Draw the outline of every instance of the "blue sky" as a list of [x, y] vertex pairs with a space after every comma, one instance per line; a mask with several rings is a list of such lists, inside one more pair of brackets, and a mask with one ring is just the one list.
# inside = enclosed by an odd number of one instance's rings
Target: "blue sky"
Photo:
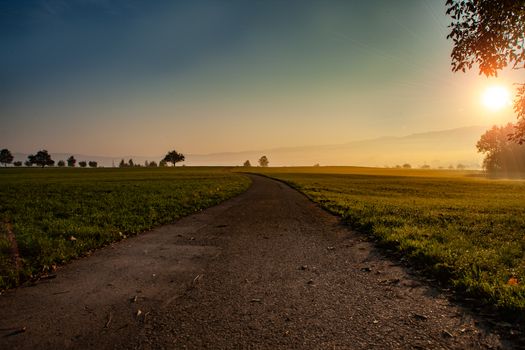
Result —
[[[5, 127], [1, 132], [2, 146], [17, 151], [32, 152], [43, 147], [55, 152], [72, 152], [105, 155], [157, 155], [173, 147], [192, 154], [348, 142], [356, 139], [503, 122], [514, 118], [510, 108], [496, 114], [480, 109], [478, 97], [484, 86], [491, 82], [473, 72], [466, 74], [451, 74], [449, 54], [452, 44], [445, 39], [448, 21], [444, 14], [444, 2], [438, 0], [302, 1], [247, 1], [224, 0], [165, 1], [111, 0], [27, 1], [0, 1], [0, 116]], [[498, 83], [509, 85], [515, 80], [511, 72], [498, 79]]]

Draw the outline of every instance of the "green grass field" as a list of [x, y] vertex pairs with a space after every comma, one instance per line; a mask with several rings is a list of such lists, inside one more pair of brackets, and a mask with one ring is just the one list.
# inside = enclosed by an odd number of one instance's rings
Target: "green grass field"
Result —
[[[159, 225], [172, 222], [181, 217], [214, 205], [246, 190], [250, 181], [244, 176], [233, 173], [226, 168], [201, 168], [179, 167], [174, 168], [90, 169], [19, 169], [9, 168], [0, 170], [0, 289], [13, 286], [33, 275], [50, 270], [54, 265], [63, 263], [96, 248]], [[14, 233], [21, 258], [19, 268], [15, 269], [13, 246], [8, 233], [9, 229]]]
[[360, 231], [374, 235], [381, 244], [397, 250], [419, 267], [461, 292], [496, 305], [502, 310], [525, 311], [525, 181], [485, 179], [479, 172], [359, 168], [347, 167], [310, 167], [306, 168], [252, 168], [257, 172], [285, 181], [328, 210], [340, 216], [352, 227]]

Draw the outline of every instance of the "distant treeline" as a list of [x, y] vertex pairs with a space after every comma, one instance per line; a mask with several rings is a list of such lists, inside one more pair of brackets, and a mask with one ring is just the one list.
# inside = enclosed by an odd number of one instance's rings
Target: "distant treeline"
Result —
[[[22, 161], [14, 161], [13, 163], [14, 158], [11, 152], [7, 149], [2, 149], [0, 152], [0, 163], [6, 166], [12, 164], [16, 167], [20, 167], [24, 165], [31, 168], [34, 164], [43, 168], [47, 166], [51, 167], [55, 166], [55, 162], [47, 150], [41, 150], [28, 156], [26, 161], [22, 163]], [[171, 163], [174, 167], [177, 162], [181, 162], [185, 160], [185, 156], [173, 150], [168, 152], [164, 158], [158, 163], [154, 161], [145, 161], [144, 165], [134, 163], [132, 158], [125, 162], [123, 158], [118, 166], [122, 168], [127, 167], [165, 167]], [[72, 154], [66, 161], [60, 159], [56, 164], [57, 167], [76, 167], [77, 161]], [[88, 167], [95, 168], [99, 167], [97, 161], [79, 161], [78, 165], [82, 168]]]
[[[22, 161], [14, 161], [13, 163], [14, 158], [11, 152], [7, 149], [2, 149], [0, 152], [0, 162], [5, 166], [12, 163], [15, 167], [19, 167], [23, 165], [27, 167], [31, 167], [35, 165], [42, 167], [49, 166], [55, 166], [55, 162], [47, 150], [39, 150], [36, 154], [32, 154], [28, 156], [26, 161], [22, 163]], [[70, 156], [66, 161], [62, 160], [56, 161], [56, 166], [61, 167], [65, 167], [67, 163], [67, 167], [76, 167], [77, 161], [74, 156]], [[95, 161], [81, 161], [77, 163], [80, 167], [84, 168], [88, 166], [92, 168], [98, 167], [98, 163]]]
[[165, 167], [167, 166], [167, 162], [163, 160], [161, 160], [157, 165], [157, 162], [153, 161], [149, 162], [147, 159], [144, 164], [144, 165], [134, 163], [133, 159], [129, 159], [127, 162], [123, 159], [122, 158], [118, 166], [119, 168], [138, 167]]

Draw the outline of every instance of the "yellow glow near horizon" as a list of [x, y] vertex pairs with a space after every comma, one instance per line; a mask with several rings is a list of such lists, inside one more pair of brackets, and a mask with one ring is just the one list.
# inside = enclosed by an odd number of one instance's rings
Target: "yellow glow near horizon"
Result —
[[486, 88], [483, 94], [482, 99], [483, 105], [487, 108], [493, 111], [498, 111], [506, 107], [511, 105], [511, 96], [509, 91], [506, 87], [500, 86], [491, 86]]

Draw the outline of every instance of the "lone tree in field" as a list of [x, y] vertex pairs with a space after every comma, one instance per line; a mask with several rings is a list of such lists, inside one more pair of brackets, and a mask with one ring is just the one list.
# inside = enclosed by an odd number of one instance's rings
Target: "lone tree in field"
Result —
[[[487, 76], [497, 76], [497, 72], [508, 66], [514, 69], [525, 69], [525, 0], [507, 0], [503, 1], [487, 0], [446, 0], [446, 13], [454, 20], [450, 25], [451, 31], [447, 37], [453, 41], [454, 46], [451, 54], [452, 62], [452, 68], [453, 72], [470, 70], [476, 63], [479, 68], [479, 73]], [[511, 140], [521, 143], [525, 142], [525, 84], [520, 84], [514, 104], [514, 108], [518, 121], [510, 136]]]
[[11, 164], [14, 158], [10, 151], [7, 149], [2, 149], [0, 152], [0, 163], [4, 164], [4, 166], [7, 166], [9, 164]]
[[261, 157], [258, 161], [260, 167], [268, 167], [269, 163], [268, 159], [265, 155]]
[[181, 153], [179, 153], [175, 150], [169, 151], [166, 155], [162, 160], [168, 163], [172, 163], [174, 167], [175, 166], [177, 162], [181, 162], [185, 161], [185, 156]]
[[251, 167], [251, 164], [249, 160], [246, 160], [243, 164], [244, 167]]
[[30, 155], [28, 156], [28, 160], [31, 164], [35, 164], [43, 168], [46, 166], [53, 166], [55, 162], [52, 159], [50, 155], [47, 150], [41, 150], [36, 153], [36, 155]]
[[85, 161], [80, 161], [79, 164], [80, 167], [85, 168], [87, 166], [87, 162]]
[[58, 161], [57, 165], [60, 167], [64, 167], [65, 166], [65, 162], [63, 160], [59, 160], [61, 161]]
[[67, 163], [68, 167], [75, 167], [77, 161], [74, 157], [73, 155], [71, 156], [67, 159]]
[[99, 164], [95, 161], [89, 161], [88, 163], [89, 167], [94, 168], [96, 168], [98, 165]]

